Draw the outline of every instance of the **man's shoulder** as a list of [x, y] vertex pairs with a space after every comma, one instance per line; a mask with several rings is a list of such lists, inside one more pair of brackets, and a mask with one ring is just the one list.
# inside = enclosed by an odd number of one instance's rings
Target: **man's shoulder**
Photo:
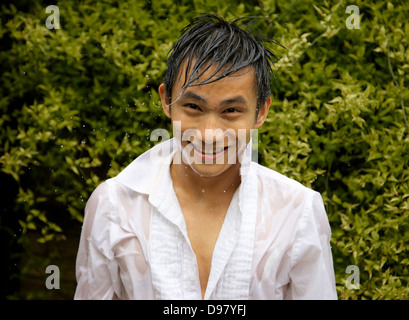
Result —
[[255, 163], [257, 174], [258, 191], [263, 201], [261, 201], [264, 207], [263, 213], [276, 212], [277, 208], [285, 208], [283, 212], [294, 217], [302, 218], [300, 216], [309, 217], [316, 216], [315, 220], [326, 221], [326, 216], [321, 195], [320, 193], [306, 186], [301, 183], [274, 170]]
[[292, 190], [298, 190], [306, 192], [316, 192], [311, 189], [305, 186], [301, 183], [296, 180], [265, 166], [261, 165], [257, 163], [253, 163], [256, 170], [259, 182], [265, 185], [269, 185], [273, 184], [274, 186]]

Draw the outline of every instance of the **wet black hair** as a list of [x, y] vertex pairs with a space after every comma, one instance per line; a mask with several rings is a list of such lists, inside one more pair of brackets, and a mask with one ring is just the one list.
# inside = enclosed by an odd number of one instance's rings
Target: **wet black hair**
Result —
[[[255, 83], [257, 90], [257, 111], [266, 101], [270, 95], [270, 81], [274, 60], [278, 60], [277, 56], [263, 44], [266, 43], [274, 43], [280, 45], [277, 41], [266, 39], [241, 28], [237, 23], [249, 18], [253, 24], [261, 18], [248, 17], [235, 19], [229, 22], [217, 15], [211, 14], [205, 14], [190, 20], [189, 24], [182, 30], [182, 35], [169, 52], [167, 67], [164, 84], [166, 94], [170, 103], [172, 99], [172, 89], [179, 74], [182, 63], [187, 59], [185, 82], [182, 87], [182, 92], [191, 86], [196, 86], [214, 82], [246, 67], [254, 68], [255, 74]], [[194, 83], [213, 65], [217, 66], [214, 71], [206, 80]]]

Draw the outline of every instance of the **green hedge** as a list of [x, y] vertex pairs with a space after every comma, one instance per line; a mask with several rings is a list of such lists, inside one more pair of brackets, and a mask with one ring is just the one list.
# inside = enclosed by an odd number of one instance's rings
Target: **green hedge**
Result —
[[[30, 1], [0, 6], [0, 63], [2, 71], [0, 82], [0, 162], [3, 175], [13, 179], [18, 187], [11, 212], [3, 212], [1, 228], [17, 235], [20, 244], [33, 229], [39, 233], [37, 241], [43, 243], [65, 241], [67, 232], [61, 222], [68, 218], [81, 225], [85, 203], [93, 189], [102, 181], [115, 175], [136, 157], [152, 146], [149, 133], [156, 128], [171, 128], [161, 109], [157, 88], [163, 79], [168, 51], [189, 19], [202, 12], [218, 13], [228, 19], [243, 16], [267, 17], [253, 27], [283, 44], [287, 48], [271, 47], [282, 59], [276, 63], [272, 86], [273, 102], [267, 122], [259, 131], [260, 162], [322, 193], [333, 232], [331, 240], [339, 299], [404, 299], [409, 297], [408, 269], [409, 217], [409, 127], [407, 118], [409, 101], [409, 40], [408, 1], [354, 1], [360, 12], [359, 29], [348, 29], [345, 22], [351, 14], [346, 12], [347, 3], [332, 1], [220, 1], [216, 0], [92, 1], [65, 0], [58, 3], [61, 29], [46, 29], [46, 1]], [[360, 289], [347, 288], [344, 283], [349, 275], [345, 269], [355, 264], [360, 270]], [[18, 231], [4, 224], [13, 214], [19, 222]]]

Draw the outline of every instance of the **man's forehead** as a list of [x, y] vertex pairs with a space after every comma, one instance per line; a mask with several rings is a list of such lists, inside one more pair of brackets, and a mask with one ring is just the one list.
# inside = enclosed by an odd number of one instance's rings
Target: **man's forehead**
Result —
[[247, 66], [240, 69], [236, 70], [225, 76], [215, 81], [215, 79], [223, 75], [224, 71], [228, 70], [230, 66], [228, 65], [222, 68], [216, 74], [215, 72], [219, 66], [219, 63], [217, 62], [212, 63], [211, 61], [206, 62], [199, 70], [195, 72], [196, 74], [192, 75], [193, 70], [196, 60], [197, 59], [192, 59], [188, 70], [188, 60], [186, 57], [181, 64], [178, 71], [178, 75], [174, 84], [173, 89], [179, 88], [179, 90], [188, 89], [184, 87], [189, 84], [188, 83], [191, 77], [197, 77], [197, 73], [202, 73], [206, 69], [207, 69], [200, 77], [193, 81], [189, 86], [194, 86], [204, 82], [203, 85], [209, 83], [213, 83], [222, 79], [226, 77], [238, 77], [243, 76], [248, 74], [248, 81], [253, 83], [250, 84], [254, 86], [255, 80], [255, 74], [253, 66]]

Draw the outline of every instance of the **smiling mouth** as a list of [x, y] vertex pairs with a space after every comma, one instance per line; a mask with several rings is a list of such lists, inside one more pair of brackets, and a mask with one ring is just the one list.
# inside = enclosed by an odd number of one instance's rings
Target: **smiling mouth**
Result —
[[200, 159], [202, 163], [210, 164], [212, 163], [214, 164], [219, 159], [224, 158], [224, 154], [226, 153], [226, 150], [228, 150], [229, 146], [227, 146], [220, 148], [208, 150], [205, 149], [207, 148], [200, 148], [191, 142], [188, 144], [191, 144], [194, 152], [194, 156], [198, 159]]
[[218, 149], [209, 150], [206, 150], [206, 148], [204, 148], [205, 150], [203, 151], [203, 148], [200, 148], [195, 145], [192, 143], [191, 143], [195, 152], [205, 155], [215, 155], [220, 154], [227, 150], [229, 147], [230, 146], [226, 146]]

